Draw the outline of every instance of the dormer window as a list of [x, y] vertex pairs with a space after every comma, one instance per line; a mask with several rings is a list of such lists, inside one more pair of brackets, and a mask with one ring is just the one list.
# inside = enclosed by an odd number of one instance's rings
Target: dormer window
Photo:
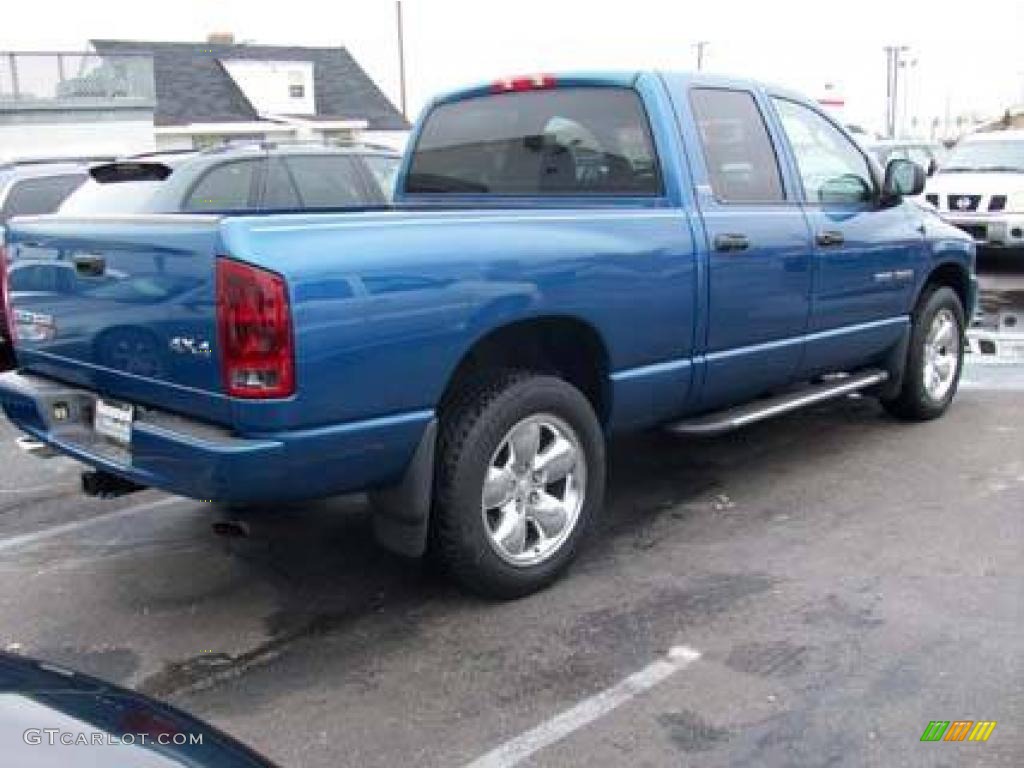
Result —
[[305, 78], [304, 73], [300, 70], [292, 70], [288, 72], [289, 94], [290, 98], [297, 99], [301, 99], [305, 97]]
[[242, 93], [259, 115], [316, 115], [314, 62], [258, 60], [230, 58], [219, 61]]

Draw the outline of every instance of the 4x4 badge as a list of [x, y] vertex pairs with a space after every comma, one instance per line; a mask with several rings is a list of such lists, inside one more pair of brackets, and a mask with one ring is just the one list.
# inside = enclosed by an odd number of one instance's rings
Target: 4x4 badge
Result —
[[182, 337], [178, 336], [172, 338], [169, 343], [170, 349], [174, 352], [182, 354], [187, 354], [204, 357], [209, 357], [212, 351], [210, 342], [205, 340], [197, 340], [190, 337]]

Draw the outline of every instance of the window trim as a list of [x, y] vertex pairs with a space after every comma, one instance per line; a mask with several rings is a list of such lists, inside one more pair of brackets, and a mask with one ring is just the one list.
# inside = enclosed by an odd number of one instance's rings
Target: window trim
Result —
[[517, 193], [410, 192], [407, 187], [424, 128], [432, 115], [438, 108], [479, 99], [501, 98], [515, 94], [496, 94], [486, 93], [452, 100], [436, 101], [423, 117], [407, 151], [407, 160], [400, 163], [395, 192], [396, 198], [409, 199], [428, 199], [433, 202], [448, 201], [452, 202], [501, 200], [529, 200], [556, 201], [560, 204], [577, 201], [583, 202], [590, 201], [656, 202], [660, 204], [668, 200], [665, 166], [660, 155], [656, 134], [644, 96], [636, 86], [594, 83], [582, 85], [567, 85], [549, 89], [553, 92], [573, 90], [615, 90], [628, 92], [633, 95], [639, 108], [641, 121], [646, 130], [657, 175], [657, 189], [647, 193], [603, 192], [581, 194], [577, 192]]
[[[265, 164], [266, 154], [258, 156], [236, 158], [213, 163], [205, 169], [191, 182], [182, 196], [178, 207], [181, 213], [225, 213], [240, 212], [253, 213], [258, 212], [259, 208], [262, 179], [266, 169]], [[232, 208], [205, 210], [198, 210], [187, 207], [197, 187], [211, 174], [227, 166], [244, 163], [251, 163], [255, 165], [250, 182], [246, 208]]]
[[[284, 162], [284, 155], [275, 155], [268, 153], [264, 159], [263, 168], [257, 194], [258, 200], [258, 211], [262, 213], [270, 211], [303, 210], [302, 199], [297, 182], [288, 164]], [[279, 162], [292, 187], [297, 203], [295, 207], [291, 208], [271, 207], [267, 205], [267, 198], [270, 190], [271, 166], [275, 161]]]
[[[819, 208], [827, 206], [831, 208], [840, 207], [867, 210], [877, 208], [881, 197], [881, 182], [876, 173], [877, 162], [873, 163], [867, 153], [838, 122], [814, 106], [791, 96], [771, 92], [767, 94], [791, 159], [800, 195], [800, 202], [804, 205]], [[775, 104], [780, 100], [803, 108], [819, 116], [832, 126], [844, 138], [850, 143], [865, 163], [872, 183], [872, 196], [870, 200], [860, 202], [840, 203], [825, 203], [810, 200], [803, 181], [795, 151], [783, 124], [782, 117]]]
[[[707, 188], [716, 204], [720, 206], [759, 206], [774, 207], [799, 205], [800, 201], [794, 194], [783, 158], [779, 151], [779, 144], [757, 92], [750, 88], [695, 83], [687, 89], [687, 101], [690, 111], [697, 142], [700, 146]], [[769, 141], [776, 163], [779, 175], [780, 187], [783, 195], [782, 199], [773, 201], [730, 201], [720, 198], [711, 182], [710, 165], [700, 131], [699, 123], [692, 99], [693, 92], [698, 90], [711, 91], [722, 91], [746, 94], [750, 96], [760, 117]]]
[[[387, 157], [389, 156], [370, 153], [360, 153], [351, 155], [355, 162], [358, 172], [362, 178], [362, 182], [369, 192], [368, 197], [368, 204], [388, 205], [388, 195], [382, 190], [379, 182], [367, 159], [373, 157]], [[396, 158], [397, 163], [395, 180], [397, 181], [397, 174], [400, 170], [401, 158]]]
[[401, 156], [396, 157], [374, 153], [360, 153], [351, 157], [358, 158], [359, 171], [365, 183], [373, 189], [373, 196], [380, 205], [387, 205], [389, 197], [382, 188], [376, 173], [370, 163], [368, 158], [378, 158], [395, 161], [394, 181], [390, 190], [392, 199], [398, 192], [398, 178], [401, 171]]

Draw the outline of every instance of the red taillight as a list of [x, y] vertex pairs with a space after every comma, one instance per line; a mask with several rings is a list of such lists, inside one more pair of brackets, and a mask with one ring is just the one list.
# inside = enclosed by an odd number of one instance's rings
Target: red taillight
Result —
[[492, 93], [523, 92], [521, 91], [540, 90], [554, 88], [557, 84], [556, 80], [552, 75], [536, 74], [536, 75], [512, 77], [496, 81], [492, 84], [491, 89]]
[[225, 388], [230, 396], [245, 398], [276, 398], [290, 396], [294, 391], [294, 349], [286, 284], [281, 276], [254, 266], [220, 257], [217, 261], [216, 275], [218, 335]]
[[5, 327], [2, 334], [6, 336], [12, 346], [16, 339], [16, 326], [14, 322], [13, 311], [10, 296], [8, 267], [6, 251], [5, 247], [0, 243], [0, 301], [3, 307], [3, 316]]

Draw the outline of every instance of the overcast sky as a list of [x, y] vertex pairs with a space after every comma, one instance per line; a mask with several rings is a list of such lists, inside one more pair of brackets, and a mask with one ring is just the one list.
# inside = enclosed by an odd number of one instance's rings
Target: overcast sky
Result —
[[[409, 109], [413, 115], [433, 92], [509, 74], [584, 69], [645, 68], [694, 69], [696, 40], [707, 40], [706, 68], [776, 82], [818, 97], [829, 83], [847, 100], [847, 119], [876, 128], [883, 126], [885, 102], [885, 44], [899, 43], [911, 46], [908, 57], [918, 63], [910, 70], [909, 111], [924, 120], [969, 111], [998, 114], [1008, 103], [1024, 103], [1024, 0], [947, 1], [889, 0], [735, 2], [731, 0], [656, 2], [652, 0], [518, 0], [404, 0]], [[379, 85], [397, 102], [398, 74], [394, 0], [278, 0], [266, 3], [255, 0], [97, 0], [65, 2], [7, 0], [0, 30], [0, 50], [82, 50], [91, 37], [150, 40], [203, 40], [210, 31], [231, 31], [240, 40], [262, 43], [347, 46]]]

